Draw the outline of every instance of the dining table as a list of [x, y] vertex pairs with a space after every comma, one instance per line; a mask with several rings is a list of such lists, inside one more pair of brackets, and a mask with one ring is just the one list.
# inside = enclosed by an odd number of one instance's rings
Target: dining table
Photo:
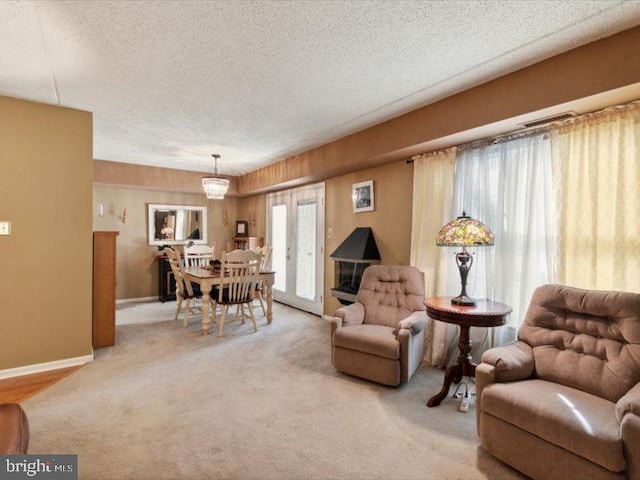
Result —
[[[209, 269], [198, 266], [190, 266], [185, 268], [185, 272], [188, 278], [188, 280], [199, 285], [202, 295], [202, 334], [205, 335], [209, 334], [211, 327], [211, 320], [209, 317], [209, 313], [211, 298], [210, 294], [213, 287], [221, 285], [222, 281], [219, 269]], [[268, 324], [272, 324], [272, 306], [273, 300], [272, 291], [275, 275], [275, 271], [260, 271], [255, 279], [264, 282], [266, 297], [266, 315]]]

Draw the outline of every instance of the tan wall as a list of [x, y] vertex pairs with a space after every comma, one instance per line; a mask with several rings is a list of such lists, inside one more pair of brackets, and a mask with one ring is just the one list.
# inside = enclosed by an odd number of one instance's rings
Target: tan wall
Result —
[[[201, 181], [203, 176], [210, 175], [211, 173], [189, 171], [118, 162], [103, 160], [94, 160], [94, 183], [107, 184], [156, 190], [199, 194], [203, 191]], [[230, 181], [228, 196], [234, 196], [237, 192], [237, 179], [233, 177], [227, 177]]]
[[266, 194], [256, 195], [256, 196], [239, 199], [239, 216], [238, 220], [244, 220], [249, 221], [249, 235], [252, 236], [262, 237], [264, 240], [266, 236]]
[[636, 27], [556, 56], [413, 111], [388, 121], [249, 173], [239, 179], [238, 189], [240, 196], [292, 187], [401, 159], [425, 151], [425, 143], [471, 129], [640, 82], [640, 27]]
[[0, 251], [2, 255], [0, 282], [0, 369], [22, 366], [88, 355], [92, 353], [92, 240], [91, 207], [92, 185], [92, 113], [0, 96], [0, 220], [12, 221], [12, 235], [0, 237]]
[[[413, 179], [413, 166], [401, 161], [344, 175], [327, 180], [325, 190], [325, 260], [324, 311], [325, 315], [331, 315], [342, 305], [329, 293], [334, 284], [334, 262], [328, 257], [356, 227], [371, 227], [381, 256], [381, 265], [408, 265], [410, 256]], [[375, 210], [371, 212], [352, 213], [352, 183], [374, 180], [374, 192]], [[333, 235], [328, 236], [329, 229]]]
[[[147, 206], [150, 203], [207, 206], [208, 244], [216, 244], [216, 255], [226, 249], [234, 233], [236, 219], [240, 219], [237, 212], [238, 199], [230, 197], [223, 200], [207, 200], [203, 193], [193, 194], [158, 191], [96, 184], [93, 188], [93, 230], [112, 230], [121, 232], [117, 238], [117, 299], [124, 299], [158, 296], [158, 266], [156, 257], [159, 252], [157, 246], [148, 246]], [[123, 208], [127, 209], [126, 224], [120, 222], [119, 215]], [[104, 203], [104, 218], [99, 218], [99, 206]], [[224, 224], [225, 210], [229, 223]]]
[[[356, 227], [372, 227], [381, 257], [381, 263], [387, 265], [408, 265], [410, 256], [412, 201], [413, 175], [413, 166], [401, 161], [332, 178], [325, 182], [325, 257], [324, 314], [331, 315], [342, 305], [329, 294], [334, 284], [334, 262], [328, 257]], [[252, 235], [262, 236], [266, 235], [266, 195], [259, 195], [240, 199], [239, 210], [244, 219], [249, 219], [249, 212], [256, 212], [256, 226], [249, 229]], [[352, 213], [352, 183], [374, 180], [375, 211], [370, 212]]]

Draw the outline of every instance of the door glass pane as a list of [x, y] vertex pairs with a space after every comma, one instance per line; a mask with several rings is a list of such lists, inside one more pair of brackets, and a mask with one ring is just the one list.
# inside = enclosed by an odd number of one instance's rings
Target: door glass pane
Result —
[[273, 288], [282, 291], [286, 291], [286, 279], [287, 273], [286, 269], [287, 261], [287, 207], [283, 204], [272, 206], [272, 269], [276, 272], [274, 281]]
[[316, 291], [316, 200], [310, 201], [302, 201], [297, 204], [297, 220], [296, 231], [297, 245], [296, 286], [296, 295], [309, 300], [314, 300]]

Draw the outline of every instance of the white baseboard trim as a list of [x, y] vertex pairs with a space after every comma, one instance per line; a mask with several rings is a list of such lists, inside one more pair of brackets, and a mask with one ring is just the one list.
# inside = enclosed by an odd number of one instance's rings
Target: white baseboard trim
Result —
[[0, 370], [0, 379], [4, 379], [37, 373], [86, 364], [94, 360], [94, 354], [82, 356], [64, 359], [48, 362]]
[[149, 297], [143, 297], [124, 299], [120, 299], [116, 300], [116, 304], [135, 303], [152, 301], [156, 300], [159, 301], [157, 296], [151, 296]]

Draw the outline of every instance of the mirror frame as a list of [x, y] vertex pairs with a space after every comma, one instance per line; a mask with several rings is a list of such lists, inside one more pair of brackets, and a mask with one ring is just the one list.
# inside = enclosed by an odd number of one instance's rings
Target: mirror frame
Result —
[[[147, 217], [148, 227], [148, 241], [150, 246], [171, 245], [183, 245], [192, 242], [195, 244], [207, 244], [207, 206], [201, 206], [177, 205], [161, 204], [148, 204], [148, 213]], [[200, 212], [202, 216], [202, 220], [201, 239], [184, 239], [186, 240], [165, 239], [155, 240], [155, 212], [160, 210], [186, 210]]]

